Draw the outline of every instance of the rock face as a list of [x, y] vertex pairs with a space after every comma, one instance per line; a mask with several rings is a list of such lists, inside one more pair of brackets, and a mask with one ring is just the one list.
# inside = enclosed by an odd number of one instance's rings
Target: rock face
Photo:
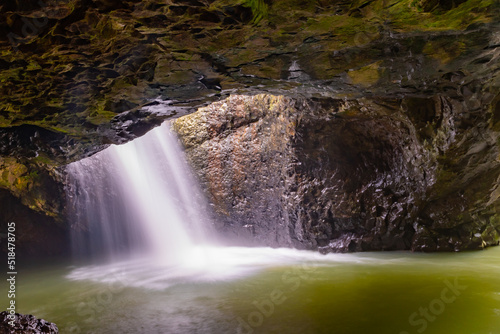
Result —
[[[15, 222], [16, 248], [16, 256], [20, 262], [30, 259], [34, 259], [47, 256], [60, 257], [69, 254], [70, 247], [68, 229], [64, 227], [63, 222], [27, 207], [21, 201], [6, 190], [0, 188], [0, 200], [2, 212], [2, 221], [0, 221], [0, 229], [3, 231], [8, 231], [8, 223]], [[0, 252], [7, 254], [7, 250], [8, 246], [6, 233], [2, 233], [0, 240]], [[64, 193], [62, 190], [51, 195], [63, 196], [62, 202], [64, 199]]]
[[[263, 227], [250, 222], [250, 212], [234, 211], [227, 216], [249, 224], [236, 234], [252, 233], [272, 244], [296, 244], [327, 249], [351, 223], [366, 221], [366, 229], [339, 243], [354, 244], [339, 248], [366, 249], [362, 236], [378, 227], [381, 235], [387, 234], [379, 221], [388, 219], [387, 229], [397, 229], [404, 240], [422, 240], [415, 249], [451, 249], [495, 243], [485, 235], [468, 240], [461, 234], [482, 233], [487, 219], [495, 225], [496, 184], [496, 141], [500, 79], [499, 62], [500, 3], [496, 0], [375, 0], [371, 1], [227, 0], [125, 0], [61, 0], [13, 1], [0, 5], [0, 187], [16, 199], [17, 215], [0, 216], [0, 229], [8, 220], [27, 221], [26, 217], [41, 214], [58, 236], [66, 234], [62, 165], [98, 152], [110, 144], [131, 141], [166, 119], [178, 117], [234, 94], [270, 94], [290, 97], [308, 107], [295, 107], [294, 115], [280, 114], [285, 124], [276, 121], [272, 110], [250, 118], [249, 129], [274, 140], [261, 143], [260, 148], [241, 146], [234, 157], [221, 137], [217, 143], [222, 149], [211, 152], [222, 160], [247, 162], [243, 153], [258, 155], [269, 162], [269, 171], [293, 168], [286, 177], [248, 176], [254, 184], [267, 183], [268, 194], [241, 206], [262, 208], [270, 201], [285, 211], [276, 210], [262, 215], [280, 225]], [[308, 181], [327, 191], [315, 197], [323, 211], [292, 213], [290, 206], [308, 207], [311, 195], [301, 188]], [[339, 147], [329, 144], [310, 161], [316, 137], [343, 143], [354, 152], [352, 157], [339, 157]], [[230, 184], [222, 174], [220, 184], [211, 190], [220, 213], [233, 207], [223, 192]], [[328, 181], [331, 170], [344, 177], [350, 168], [359, 168], [362, 180]], [[387, 154], [395, 149], [400, 154], [361, 169], [364, 160], [376, 159], [371, 149]], [[397, 249], [415, 244], [411, 241], [399, 241], [397, 245], [373, 239], [374, 248]], [[357, 196], [337, 204], [328, 199], [346, 187]], [[327, 131], [359, 132], [364, 151], [357, 151], [357, 141]], [[338, 123], [327, 122], [328, 113], [342, 114], [341, 109], [358, 110]], [[387, 183], [395, 195], [370, 193], [379, 181]], [[359, 202], [382, 207], [374, 214], [353, 204]], [[354, 211], [355, 215], [345, 219], [328, 215], [332, 212]], [[392, 216], [403, 214], [404, 225], [391, 226]], [[251, 128], [260, 126], [256, 119], [272, 123], [276, 129]], [[231, 184], [236, 194], [244, 193], [235, 175]], [[457, 225], [442, 223], [464, 211]], [[423, 173], [404, 159], [429, 169]], [[297, 203], [278, 198], [289, 196], [296, 196]], [[277, 141], [277, 129], [288, 134]], [[252, 132], [249, 144], [261, 140]], [[408, 203], [422, 201], [418, 210]], [[0, 213], [11, 209], [1, 202]], [[225, 136], [236, 143], [244, 139]], [[371, 139], [383, 141], [369, 146]], [[26, 251], [43, 254], [37, 248]], [[321, 218], [311, 226], [316, 214]], [[394, 131], [391, 136], [378, 133]], [[301, 190], [292, 190], [295, 183]]]
[[[175, 1], [42, 0], [29, 2], [13, 1], [0, 6], [0, 137], [4, 131], [26, 136], [29, 125], [37, 129], [46, 149], [37, 151], [48, 160], [73, 160], [98, 151], [110, 143], [122, 143], [142, 134], [166, 118], [208, 103], [235, 92], [254, 93], [265, 91], [278, 94], [313, 96], [426, 94], [449, 91], [485, 75], [498, 84], [497, 38], [499, 29], [499, 5], [497, 0], [440, 1], [436, 0], [312, 1], [229, 0]], [[11, 154], [17, 148], [9, 147], [1, 154]], [[34, 151], [37, 147], [28, 142], [29, 151]]]
[[0, 333], [5, 334], [58, 334], [59, 332], [58, 328], [54, 323], [48, 322], [42, 319], [38, 319], [32, 315], [24, 315], [17, 313], [15, 314], [14, 327], [12, 327], [9, 323], [10, 320], [6, 311], [0, 312], [0, 318], [2, 321], [0, 324]]
[[219, 228], [234, 244], [251, 244], [292, 246], [292, 234], [287, 207], [290, 203], [289, 199], [292, 177], [289, 173], [293, 156], [292, 143], [298, 114], [289, 98], [260, 95], [255, 97], [235, 96], [201, 109], [197, 112], [176, 120], [173, 124], [173, 128], [179, 135], [186, 148], [188, 159], [199, 175], [217, 214], [214, 220]]
[[185, 147], [188, 158], [199, 176], [215, 209], [218, 226], [232, 241], [242, 239], [253, 244], [318, 249], [325, 252], [411, 249], [419, 251], [446, 251], [481, 248], [499, 243], [497, 179], [500, 175], [498, 133], [492, 125], [493, 107], [485, 111], [483, 120], [471, 127], [466, 104], [441, 96], [430, 98], [327, 100], [302, 100], [264, 95], [253, 96], [234, 96], [176, 120], [173, 125]]

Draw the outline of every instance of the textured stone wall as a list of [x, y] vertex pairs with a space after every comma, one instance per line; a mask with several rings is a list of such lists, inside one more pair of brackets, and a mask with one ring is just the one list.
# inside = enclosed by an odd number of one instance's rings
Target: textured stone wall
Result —
[[[210, 194], [227, 232], [262, 243], [329, 249], [366, 249], [365, 242], [387, 250], [408, 247], [431, 250], [481, 247], [495, 242], [497, 187], [497, 143], [500, 115], [498, 100], [500, 81], [499, 0], [306, 1], [150, 0], [56, 0], [28, 1], [14, 0], [0, 6], [0, 188], [16, 198], [27, 214], [40, 213], [55, 223], [65, 219], [62, 187], [54, 170], [67, 163], [92, 155], [110, 144], [130, 141], [167, 119], [178, 117], [234, 94], [272, 93], [308, 103], [288, 102], [293, 113], [282, 120], [268, 112], [249, 116], [214, 114], [221, 126], [211, 129], [210, 169], [203, 167], [201, 175], [229, 168], [235, 172], [212, 175]], [[267, 193], [246, 190], [261, 183], [267, 185]], [[391, 242], [370, 237], [375, 235], [401, 236]], [[292, 124], [289, 135], [277, 136], [286, 122]], [[7, 221], [7, 205], [0, 212], [0, 221]], [[246, 172], [247, 166], [263, 171], [259, 174]], [[226, 195], [234, 193], [236, 211]], [[366, 225], [362, 231], [349, 228], [353, 224]], [[339, 134], [358, 133], [357, 139]], [[242, 193], [253, 198], [244, 204]], [[279, 225], [266, 225], [265, 221], [279, 221]], [[236, 233], [237, 222], [246, 222]], [[351, 170], [361, 176], [353, 180]], [[257, 157], [251, 163], [245, 155]], [[331, 199], [340, 196], [340, 203]]]
[[[50, 256], [55, 257], [64, 257], [69, 255], [70, 246], [68, 229], [64, 226], [62, 222], [30, 208], [24, 205], [21, 201], [6, 190], [0, 189], [0, 208], [3, 218], [0, 222], [0, 229], [3, 231], [8, 231], [8, 223], [14, 222], [16, 229], [16, 256], [20, 263], [28, 260], [46, 257]], [[7, 233], [0, 234], [0, 252], [6, 254], [8, 253]], [[54, 194], [64, 195], [62, 191]]]
[[214, 220], [219, 230], [234, 244], [253, 244], [277, 246], [292, 246], [292, 238], [288, 210], [294, 209], [289, 206], [289, 190], [293, 177], [293, 154], [292, 143], [298, 115], [292, 100], [288, 98], [263, 95], [253, 97], [245, 96], [235, 96], [201, 109], [197, 112], [176, 120], [173, 125], [186, 148], [188, 159], [197, 172], [217, 215]]
[[478, 121], [471, 124], [467, 104], [441, 96], [428, 98], [331, 100], [295, 100], [290, 98], [259, 95], [253, 97], [235, 96], [176, 120], [174, 126], [186, 148], [187, 156], [200, 178], [215, 209], [218, 228], [231, 242], [316, 249], [326, 252], [411, 249], [426, 251], [444, 251], [480, 248], [498, 243], [499, 222], [496, 213], [499, 197], [496, 183], [500, 169], [496, 139], [498, 135], [491, 123], [493, 109], [483, 115], [485, 123]]

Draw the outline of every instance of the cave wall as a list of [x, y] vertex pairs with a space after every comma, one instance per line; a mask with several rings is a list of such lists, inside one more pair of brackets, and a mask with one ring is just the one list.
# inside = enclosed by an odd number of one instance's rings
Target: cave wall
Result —
[[[70, 249], [68, 229], [60, 220], [46, 215], [25, 205], [8, 191], [0, 188], [0, 211], [2, 215], [2, 219], [0, 222], [0, 228], [3, 232], [0, 235], [0, 253], [4, 259], [3, 254], [8, 254], [8, 244], [7, 237], [8, 225], [11, 221], [15, 223], [15, 248], [17, 264], [23, 264], [30, 260], [48, 257], [67, 257]], [[56, 194], [64, 194], [62, 191]]]
[[287, 212], [290, 183], [294, 182], [291, 167], [293, 157], [292, 139], [295, 130], [298, 114], [291, 100], [280, 96], [259, 95], [254, 97], [244, 96], [234, 96], [201, 109], [197, 112], [173, 121], [173, 128], [179, 135], [186, 149], [188, 160], [198, 174], [216, 214], [213, 220], [219, 232], [225, 235], [230, 244], [236, 244], [280, 246], [292, 246], [293, 233], [290, 229], [290, 220]]
[[[7, 239], [8, 223], [15, 222], [16, 253], [20, 259], [35, 259], [46, 256], [67, 256], [69, 249], [69, 230], [66, 224], [66, 197], [64, 189], [63, 175], [62, 171], [56, 168], [47, 166], [42, 163], [30, 162], [28, 157], [0, 157], [0, 232], [0, 253], [7, 253]], [[20, 145], [19, 150], [24, 148]]]
[[[58, 0], [14, 1], [0, 4], [0, 188], [16, 198], [25, 211], [43, 215], [57, 226], [66, 219], [62, 173], [65, 164], [91, 155], [112, 144], [120, 144], [140, 136], [163, 121], [184, 115], [234, 94], [271, 94], [294, 99], [278, 115], [265, 111], [249, 117], [249, 123], [227, 125], [225, 119], [234, 113], [231, 108], [218, 115], [223, 125], [211, 132], [215, 147], [209, 151], [228, 174], [223, 165], [242, 165], [235, 174], [214, 176], [212, 192], [226, 232], [238, 239], [277, 245], [363, 249], [368, 240], [392, 250], [421, 243], [413, 249], [449, 249], [470, 247], [457, 243], [475, 231], [474, 244], [494, 244], [493, 230], [486, 231], [486, 224], [496, 225], [496, 142], [499, 116], [498, 93], [500, 86], [500, 3], [496, 0], [307, 1], [293, 0], [142, 0]], [[378, 228], [381, 235], [395, 232], [385, 232], [385, 221], [395, 221], [404, 240], [393, 244], [371, 238], [368, 232]], [[258, 192], [246, 204], [240, 197], [254, 195], [246, 187], [266, 184], [267, 193]], [[245, 171], [246, 154], [257, 157], [250, 165], [263, 173], [253, 175]], [[351, 229], [351, 239], [341, 238], [342, 232], [366, 222], [365, 231]], [[358, 133], [360, 144], [337, 134], [343, 131]], [[362, 165], [375, 159], [372, 149], [385, 156], [381, 162]], [[0, 222], [8, 221], [7, 204], [1, 206]], [[350, 169], [359, 170], [362, 181], [349, 178]], [[240, 210], [233, 210], [233, 201], [222, 197], [234, 194]], [[314, 151], [316, 137], [325, 142], [319, 152]], [[342, 158], [337, 141], [349, 148]], [[244, 136], [225, 135], [227, 127]], [[357, 194], [345, 199], [342, 194], [346, 189]], [[335, 182], [329, 174], [341, 176], [345, 181]], [[276, 227], [256, 221], [277, 221]], [[251, 220], [253, 207], [260, 218]], [[420, 165], [430, 169], [424, 173], [417, 171]], [[450, 224], [450, 216], [456, 216], [457, 225]], [[382, 131], [394, 131], [393, 135], [381, 136]], [[394, 195], [369, 191], [383, 189]], [[336, 124], [327, 110], [334, 110]], [[307, 212], [295, 208], [315, 207]], [[341, 195], [339, 204], [330, 199]], [[341, 113], [347, 107], [354, 115]], [[371, 173], [381, 173], [374, 182]], [[351, 209], [355, 216], [342, 214]], [[419, 212], [409, 204], [416, 202]], [[277, 129], [288, 134], [280, 137]], [[271, 202], [274, 209], [264, 210]]]
[[[369, 1], [232, 0], [170, 1], [41, 0], [37, 1], [12, 1], [0, 6], [0, 137], [11, 132], [26, 134], [26, 126], [36, 127], [44, 142], [58, 145], [59, 149], [43, 151], [44, 158], [59, 164], [87, 156], [112, 143], [122, 143], [141, 135], [167, 118], [191, 112], [202, 106], [225, 97], [232, 93], [253, 94], [264, 91], [272, 94], [310, 97], [355, 95], [450, 94], [457, 91], [457, 86], [468, 86], [464, 96], [477, 89], [476, 81], [488, 78], [492, 87], [498, 88], [498, 39], [500, 6], [497, 0], [439, 1], [435, 0]], [[11, 147], [5, 155], [16, 149]]]
[[218, 229], [233, 241], [239, 238], [256, 245], [289, 246], [330, 252], [384, 250], [447, 251], [481, 248], [498, 244], [500, 227], [497, 216], [498, 200], [497, 180], [500, 169], [497, 139], [498, 134], [493, 125], [494, 111], [492, 106], [471, 126], [468, 105], [441, 95], [429, 98], [411, 97], [400, 99], [371, 98], [348, 100], [317, 99], [313, 100], [294, 99], [280, 96], [257, 95], [252, 97], [234, 96], [174, 121], [174, 127], [186, 149], [187, 156], [198, 175], [215, 209]]

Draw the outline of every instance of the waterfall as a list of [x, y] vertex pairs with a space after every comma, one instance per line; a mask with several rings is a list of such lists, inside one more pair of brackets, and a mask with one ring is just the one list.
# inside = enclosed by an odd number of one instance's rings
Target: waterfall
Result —
[[91, 265], [75, 268], [66, 278], [73, 280], [89, 280], [108, 283], [117, 282], [129, 286], [161, 290], [176, 284], [197, 281], [227, 280], [248, 275], [264, 268], [297, 262], [304, 259], [317, 260], [320, 254], [289, 249], [222, 247], [215, 242], [207, 212], [208, 205], [183, 155], [177, 139], [170, 129], [169, 124], [165, 123], [142, 137], [120, 146], [113, 145], [97, 154], [67, 166], [67, 192], [71, 223], [73, 250], [77, 257], [91, 258]]
[[123, 145], [113, 145], [93, 156], [67, 165], [68, 203], [72, 226], [73, 252], [77, 257], [90, 256], [95, 259], [107, 259], [114, 260], [143, 255], [165, 264], [172, 264], [183, 260], [188, 255], [195, 245], [208, 244], [208, 232], [210, 224], [204, 211], [207, 205], [194, 177], [184, 158], [179, 143], [167, 122], [142, 137]]

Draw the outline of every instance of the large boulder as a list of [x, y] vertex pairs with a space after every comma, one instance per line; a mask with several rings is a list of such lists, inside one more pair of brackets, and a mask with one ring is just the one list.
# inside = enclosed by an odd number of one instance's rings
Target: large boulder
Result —
[[497, 214], [500, 202], [497, 188], [500, 171], [498, 131], [491, 123], [495, 108], [485, 108], [482, 121], [468, 122], [472, 112], [466, 104], [441, 96], [430, 98], [327, 100], [297, 100], [280, 96], [258, 95], [254, 96], [234, 96], [174, 121], [173, 126], [185, 147], [187, 156], [213, 204], [218, 228], [232, 242], [258, 245], [289, 246], [325, 251], [415, 250], [422, 251], [453, 251], [482, 248], [498, 244], [500, 228]]

